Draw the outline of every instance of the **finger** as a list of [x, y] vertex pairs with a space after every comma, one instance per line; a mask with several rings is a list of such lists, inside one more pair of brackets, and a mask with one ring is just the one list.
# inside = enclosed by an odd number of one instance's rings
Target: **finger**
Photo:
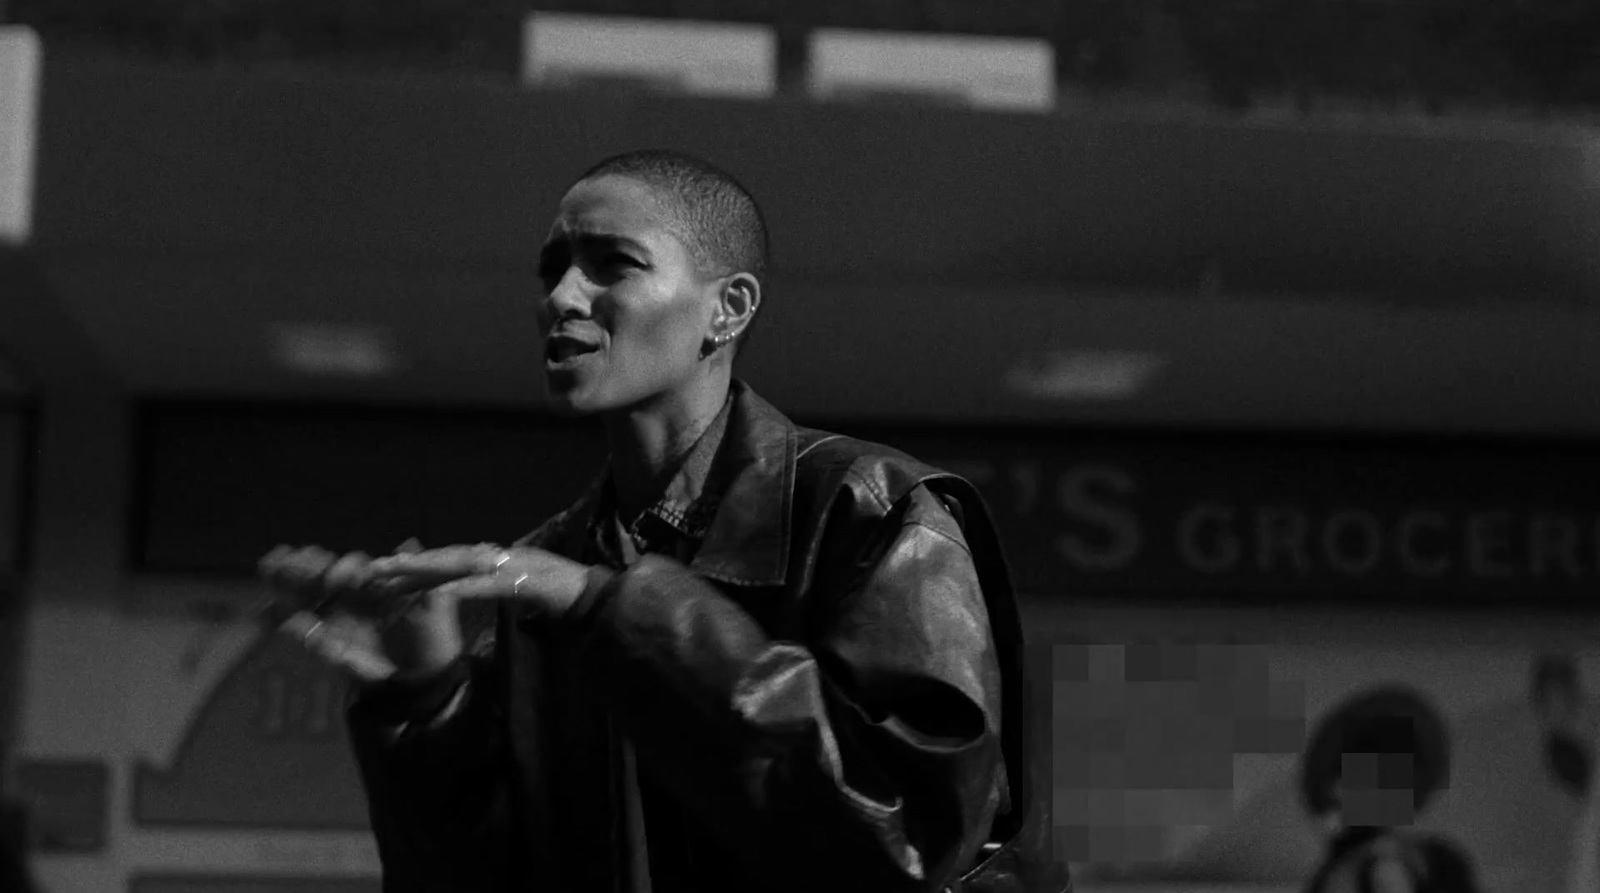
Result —
[[324, 619], [309, 611], [300, 610], [288, 614], [278, 626], [278, 631], [285, 637], [308, 645], [308, 640], [317, 635], [326, 624]]
[[397, 555], [406, 554], [415, 554], [424, 551], [422, 544], [417, 538], [413, 537], [402, 542], [393, 552]]
[[387, 658], [357, 640], [346, 626], [351, 620], [345, 617], [323, 618], [308, 611], [300, 611], [290, 616], [280, 627], [284, 635], [299, 642], [302, 647], [322, 662], [367, 681], [376, 681], [386, 678], [396, 670]]
[[[436, 586], [432, 591], [442, 596], [459, 599], [488, 599], [511, 598], [517, 595], [516, 585], [520, 578], [489, 575], [478, 575], [462, 578]], [[525, 593], [530, 591], [531, 578], [521, 578], [521, 588]]]
[[474, 545], [458, 545], [432, 549], [402, 552], [376, 560], [377, 570], [392, 573], [414, 573], [453, 574], [457, 576], [480, 572], [486, 560], [491, 563], [502, 550], [486, 544]]
[[285, 544], [279, 544], [263, 556], [258, 562], [257, 569], [258, 575], [265, 577], [274, 571], [279, 563], [289, 554], [293, 551], [291, 547]]
[[396, 670], [393, 664], [382, 652], [377, 633], [369, 623], [347, 615], [335, 615], [328, 620], [328, 633], [323, 645], [325, 657], [352, 675], [369, 681], [388, 677]]
[[276, 583], [284, 568], [298, 550], [286, 545], [279, 545], [260, 559], [257, 568], [259, 575], [267, 581]]
[[330, 601], [358, 590], [365, 584], [369, 576], [367, 570], [371, 558], [364, 552], [351, 552], [336, 560], [323, 575], [323, 585]]
[[503, 557], [510, 555], [507, 551], [488, 544], [474, 546], [455, 546], [407, 554], [389, 556], [375, 560], [370, 568], [376, 578], [389, 578], [408, 576], [423, 580], [431, 580], [436, 584], [471, 575], [493, 573]]
[[377, 682], [388, 678], [396, 672], [395, 664], [378, 654], [359, 650], [351, 650], [344, 659], [342, 666], [348, 673], [365, 682]]
[[315, 545], [291, 551], [275, 562], [268, 577], [269, 581], [281, 587], [301, 591], [319, 588], [323, 575], [337, 558], [332, 553]]
[[466, 578], [455, 576], [447, 577], [433, 574], [408, 574], [390, 577], [381, 577], [374, 574], [374, 579], [370, 580], [365, 590], [371, 601], [387, 604], [402, 600], [409, 600], [418, 594], [445, 584]]
[[324, 598], [323, 575], [336, 558], [330, 553], [315, 547], [308, 547], [304, 549], [295, 549], [272, 564], [264, 578], [276, 602], [292, 611], [321, 604]]
[[348, 648], [357, 647], [372, 648], [375, 636], [367, 635], [371, 624], [341, 612], [330, 615], [324, 615], [325, 623], [324, 629], [326, 634], [323, 640]]

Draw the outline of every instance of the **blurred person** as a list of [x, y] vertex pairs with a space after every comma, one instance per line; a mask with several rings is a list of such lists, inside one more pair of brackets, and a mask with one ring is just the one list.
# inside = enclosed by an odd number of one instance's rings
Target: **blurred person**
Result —
[[1600, 893], [1600, 798], [1593, 783], [1593, 768], [1595, 744], [1594, 717], [1581, 686], [1576, 660], [1569, 654], [1542, 655], [1535, 663], [1531, 696], [1536, 719], [1541, 729], [1543, 759], [1546, 769], [1562, 788], [1580, 800], [1581, 810], [1574, 828], [1563, 893]]
[[1474, 893], [1478, 888], [1474, 870], [1466, 856], [1446, 840], [1410, 828], [1449, 776], [1450, 748], [1445, 722], [1423, 696], [1407, 688], [1386, 686], [1370, 690], [1341, 703], [1320, 722], [1302, 756], [1301, 795], [1309, 814], [1319, 820], [1329, 840], [1323, 859], [1304, 888], [1307, 893]]
[[1535, 717], [1541, 731], [1543, 758], [1546, 769], [1557, 784], [1574, 796], [1584, 797], [1590, 789], [1593, 763], [1592, 746], [1583, 733], [1584, 696], [1580, 685], [1575, 661], [1568, 655], [1543, 655], [1535, 662], [1530, 695]]
[[[261, 561], [290, 635], [359, 681], [347, 716], [390, 893], [405, 891], [809, 891], [1066, 890], [1030, 788], [1043, 786], [1023, 743], [1023, 642], [1011, 585], [988, 514], [971, 484], [886, 447], [796, 426], [732, 375], [733, 360], [765, 298], [768, 236], [757, 204], [731, 176], [696, 158], [653, 150], [609, 158], [582, 175], [565, 194], [539, 256], [544, 293], [537, 306], [549, 393], [563, 410], [599, 418], [609, 439], [609, 465], [576, 503], [508, 547], [485, 544], [426, 550], [411, 542], [386, 558], [280, 546]], [[489, 606], [493, 627], [469, 646], [461, 615]]]

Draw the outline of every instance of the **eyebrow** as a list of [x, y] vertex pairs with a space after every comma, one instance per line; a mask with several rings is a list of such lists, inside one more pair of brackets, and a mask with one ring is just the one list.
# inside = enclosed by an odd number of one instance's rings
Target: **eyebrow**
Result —
[[650, 252], [644, 244], [634, 239], [614, 233], [580, 231], [571, 235], [564, 233], [547, 241], [541, 250], [541, 259], [548, 257], [554, 248], [575, 243], [581, 248], [589, 249], [604, 248], [621, 248], [633, 251], [648, 257]]

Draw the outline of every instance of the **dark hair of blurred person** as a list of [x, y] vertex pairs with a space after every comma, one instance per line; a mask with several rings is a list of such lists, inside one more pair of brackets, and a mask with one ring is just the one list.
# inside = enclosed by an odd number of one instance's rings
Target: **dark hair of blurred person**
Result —
[[1478, 889], [1470, 861], [1451, 842], [1410, 828], [1438, 791], [1449, 783], [1450, 737], [1444, 721], [1423, 693], [1401, 686], [1381, 686], [1353, 696], [1333, 709], [1316, 727], [1301, 760], [1301, 797], [1309, 813], [1321, 821], [1329, 839], [1323, 859], [1304, 888], [1307, 893], [1470, 893]]

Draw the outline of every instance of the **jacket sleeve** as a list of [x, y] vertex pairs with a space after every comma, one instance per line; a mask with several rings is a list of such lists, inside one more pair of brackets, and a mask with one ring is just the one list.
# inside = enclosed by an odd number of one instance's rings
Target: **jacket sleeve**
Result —
[[805, 641], [770, 640], [751, 615], [720, 590], [678, 562], [651, 555], [587, 595], [569, 618], [581, 642], [580, 652], [606, 690], [637, 749], [640, 769], [777, 889], [892, 891], [938, 891], [970, 863], [989, 831], [1005, 783], [998, 735], [1000, 674], [977, 572], [957, 522], [925, 487], [919, 486], [895, 505], [853, 557], [842, 573], [822, 574], [809, 596]]
[[346, 716], [368, 801], [370, 819], [383, 867], [385, 893], [455, 893], [502, 893], [507, 888], [509, 816], [508, 751], [503, 717], [494, 698], [494, 668], [484, 646], [461, 658], [445, 674], [422, 685], [392, 684], [368, 688], [355, 695]]

